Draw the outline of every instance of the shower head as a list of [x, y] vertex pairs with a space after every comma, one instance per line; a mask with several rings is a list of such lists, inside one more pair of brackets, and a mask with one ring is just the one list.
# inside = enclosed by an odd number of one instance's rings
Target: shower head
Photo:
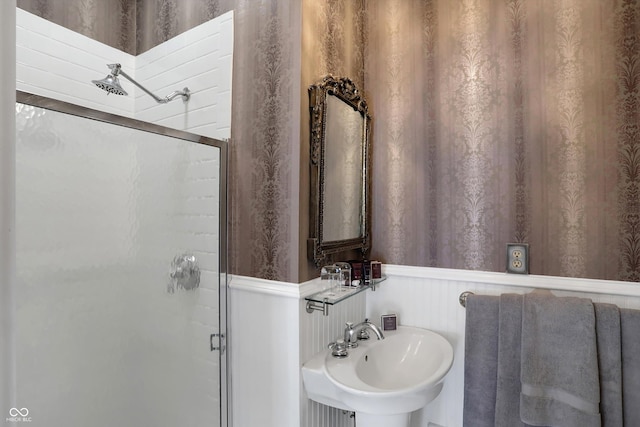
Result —
[[128, 95], [126, 91], [122, 88], [117, 75], [121, 75], [155, 99], [159, 103], [167, 103], [179, 96], [181, 96], [184, 102], [187, 102], [190, 98], [190, 90], [186, 87], [181, 91], [175, 91], [168, 95], [164, 98], [160, 98], [141, 85], [123, 71], [122, 72], [120, 64], [108, 64], [107, 66], [111, 69], [111, 73], [105, 78], [101, 80], [91, 80], [95, 85], [109, 93], [112, 93], [118, 95]]
[[129, 95], [122, 87], [117, 76], [120, 70], [119, 65], [115, 64], [117, 67], [114, 66], [111, 73], [108, 76], [101, 80], [92, 80], [92, 84], [93, 83], [100, 88], [108, 92], [108, 94], [111, 93], [118, 95]]

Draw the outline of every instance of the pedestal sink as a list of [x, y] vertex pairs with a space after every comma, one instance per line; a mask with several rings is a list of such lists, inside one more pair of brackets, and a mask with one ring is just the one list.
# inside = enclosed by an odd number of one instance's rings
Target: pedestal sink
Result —
[[341, 409], [355, 412], [358, 427], [408, 427], [411, 413], [425, 406], [438, 396], [443, 386], [443, 379], [451, 367], [453, 360], [453, 348], [444, 337], [430, 330], [413, 327], [401, 326], [395, 331], [386, 331], [384, 340], [371, 339], [366, 341], [360, 341], [357, 348], [349, 349], [349, 356], [343, 359], [333, 358], [330, 349], [319, 353], [302, 366], [303, 382], [309, 398], [320, 403]]

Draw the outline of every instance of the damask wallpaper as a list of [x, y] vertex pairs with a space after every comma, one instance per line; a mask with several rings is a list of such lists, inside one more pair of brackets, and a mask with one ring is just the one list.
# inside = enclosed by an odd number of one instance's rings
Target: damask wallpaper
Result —
[[[307, 257], [307, 239], [310, 235], [309, 223], [310, 175], [310, 157], [309, 152], [310, 130], [310, 120], [308, 87], [319, 82], [327, 73], [339, 77], [345, 76], [350, 78], [363, 94], [365, 89], [365, 74], [364, 59], [366, 36], [366, 0], [328, 0], [324, 1], [302, 0], [302, 48], [300, 101], [301, 129], [299, 139], [300, 150], [299, 233], [299, 249], [298, 253], [299, 271], [297, 280], [304, 281], [319, 276], [319, 271]], [[342, 260], [357, 256], [359, 254], [344, 254]]]
[[300, 104], [299, 96], [300, 80], [300, 6], [297, 2], [237, 0], [234, 9], [235, 40], [234, 59], [232, 125], [232, 140], [230, 148], [231, 268], [233, 273], [269, 279], [297, 281], [298, 205]]
[[16, 3], [19, 8], [96, 40], [131, 54], [136, 54], [136, 1], [126, 0], [77, 0], [67, 1], [45, 0], [17, 0]]
[[635, 0], [573, 0], [543, 1], [519, 0], [401, 1], [368, 1], [368, 31], [365, 84], [374, 116], [373, 256], [389, 263], [498, 271], [505, 270], [505, 243], [526, 242], [531, 243], [531, 272], [536, 274], [640, 281], [640, 159], [639, 118], [640, 3]]
[[[136, 53], [139, 54], [181, 33], [234, 9], [234, 0], [128, 0], [128, 3], [135, 3], [136, 17]], [[127, 0], [120, 0], [126, 2]]]
[[133, 55], [139, 54], [185, 31], [227, 12], [233, 8], [233, 0], [63, 0], [17, 0], [18, 7], [36, 15]]
[[373, 257], [388, 263], [453, 268], [504, 271], [506, 242], [528, 242], [531, 246], [531, 273], [538, 274], [640, 281], [640, 69], [640, 0], [299, 0], [72, 0], [18, 0], [18, 6], [130, 53], [139, 53], [208, 19], [233, 9], [235, 32], [232, 127], [230, 155], [230, 256], [232, 273], [297, 282], [318, 274], [307, 258], [309, 175], [308, 86], [328, 73], [352, 78], [368, 99], [373, 119]]

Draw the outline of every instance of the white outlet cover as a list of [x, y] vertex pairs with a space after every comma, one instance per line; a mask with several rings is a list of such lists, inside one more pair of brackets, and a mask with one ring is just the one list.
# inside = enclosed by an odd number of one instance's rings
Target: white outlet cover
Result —
[[529, 245], [525, 243], [507, 243], [506, 270], [508, 273], [527, 274], [529, 273]]

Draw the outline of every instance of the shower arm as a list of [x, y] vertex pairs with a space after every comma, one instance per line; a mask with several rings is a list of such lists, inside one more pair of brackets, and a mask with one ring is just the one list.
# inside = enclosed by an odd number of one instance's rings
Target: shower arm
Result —
[[184, 102], [188, 101], [190, 98], [190, 90], [186, 87], [181, 91], [175, 91], [168, 95], [164, 98], [161, 98], [156, 95], [137, 82], [131, 77], [121, 69], [121, 64], [109, 64], [108, 67], [112, 70], [112, 74], [115, 76], [121, 75], [153, 98], [157, 102], [163, 104], [170, 102], [178, 96], [181, 96]]

